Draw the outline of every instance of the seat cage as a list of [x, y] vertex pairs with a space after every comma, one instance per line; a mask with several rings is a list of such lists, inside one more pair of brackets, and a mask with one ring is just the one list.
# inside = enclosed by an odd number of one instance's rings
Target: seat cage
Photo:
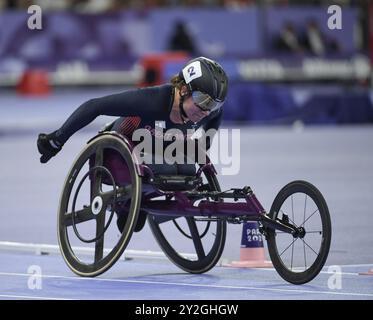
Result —
[[[149, 166], [141, 162], [135, 152], [133, 152], [135, 145], [129, 138], [115, 131], [100, 131], [97, 135], [89, 140], [87, 144], [104, 135], [110, 135], [119, 138], [128, 148], [131, 151], [137, 174], [146, 179], [144, 182], [151, 184], [157, 189], [168, 191], [173, 191], [190, 190], [196, 188], [202, 181], [201, 175], [204, 170], [216, 174], [216, 171], [207, 154], [206, 155], [206, 164], [201, 165], [195, 176], [167, 175], [155, 175]], [[119, 154], [108, 150], [105, 154], [105, 165], [112, 173], [117, 183], [124, 183], [129, 181], [128, 169], [124, 161]]]

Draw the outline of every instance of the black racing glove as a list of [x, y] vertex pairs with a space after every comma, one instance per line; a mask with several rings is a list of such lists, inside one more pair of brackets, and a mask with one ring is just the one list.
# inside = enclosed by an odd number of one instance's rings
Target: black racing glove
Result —
[[41, 163], [46, 163], [61, 150], [63, 145], [58, 142], [55, 136], [55, 132], [54, 132], [50, 134], [45, 134], [43, 133], [39, 134], [38, 138], [37, 143], [38, 150], [41, 155], [40, 160]]

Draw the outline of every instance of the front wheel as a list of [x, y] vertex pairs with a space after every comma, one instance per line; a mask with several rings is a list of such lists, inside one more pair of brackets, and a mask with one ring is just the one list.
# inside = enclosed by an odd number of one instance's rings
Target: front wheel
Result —
[[268, 249], [273, 265], [281, 277], [287, 281], [294, 284], [303, 284], [308, 282], [318, 275], [325, 263], [329, 252], [332, 231], [329, 211], [325, 200], [320, 191], [313, 185], [305, 181], [293, 181], [282, 188], [276, 197], [270, 210], [269, 217], [274, 220], [279, 220], [283, 222], [288, 222], [303, 231], [296, 238], [291, 234], [272, 229], [268, 229]]

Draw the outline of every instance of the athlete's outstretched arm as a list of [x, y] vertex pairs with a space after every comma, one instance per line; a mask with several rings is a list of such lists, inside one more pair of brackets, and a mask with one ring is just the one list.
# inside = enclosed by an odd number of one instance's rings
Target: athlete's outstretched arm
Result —
[[38, 138], [37, 145], [39, 151], [42, 155], [40, 160], [43, 164], [59, 152], [66, 141], [76, 132], [90, 123], [96, 118], [101, 115], [114, 116], [142, 116], [144, 115], [157, 117], [158, 109], [153, 107], [158, 104], [153, 101], [159, 101], [159, 99], [166, 98], [171, 96], [171, 91], [165, 90], [160, 90], [154, 86], [149, 88], [137, 89], [128, 90], [124, 92], [90, 100], [84, 103], [76, 109], [59, 129], [50, 134], [40, 134]]
[[149, 87], [144, 89], [136, 89], [127, 91], [117, 94], [110, 95], [99, 98], [91, 99], [84, 103], [75, 110], [65, 122], [56, 132], [55, 137], [58, 143], [63, 144], [76, 132], [89, 124], [99, 116], [103, 115], [108, 116], [140, 116], [146, 111], [140, 106], [145, 106], [148, 99], [151, 99], [151, 95], [155, 94]]

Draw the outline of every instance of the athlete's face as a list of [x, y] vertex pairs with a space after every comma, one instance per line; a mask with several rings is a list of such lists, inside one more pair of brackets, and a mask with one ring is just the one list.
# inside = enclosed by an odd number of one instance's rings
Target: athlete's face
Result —
[[189, 120], [195, 123], [199, 122], [201, 120], [209, 114], [209, 111], [205, 111], [200, 108], [200, 107], [196, 105], [191, 95], [190, 95], [186, 86], [184, 86], [181, 90], [181, 94], [185, 96], [184, 100], [183, 107], [186, 114]]
[[184, 101], [184, 106], [183, 104], [184, 110], [185, 112], [188, 117], [188, 119], [195, 123], [200, 121], [201, 120], [209, 114], [209, 111], [204, 111], [196, 105], [191, 96], [188, 96]]

